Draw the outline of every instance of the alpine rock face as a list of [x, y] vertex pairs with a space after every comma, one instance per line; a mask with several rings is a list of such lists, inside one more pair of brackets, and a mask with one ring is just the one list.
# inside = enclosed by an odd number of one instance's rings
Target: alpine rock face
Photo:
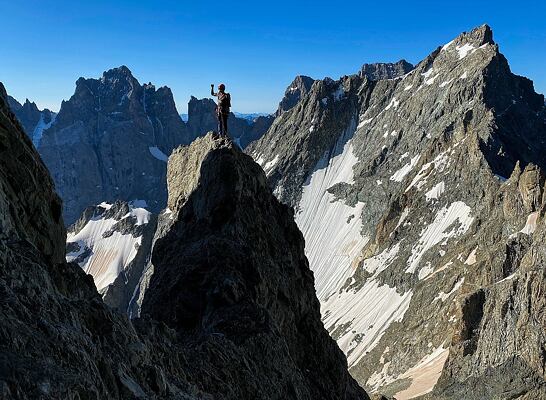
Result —
[[[259, 166], [227, 139], [215, 140], [209, 134], [190, 152], [201, 154], [188, 163], [181, 162], [180, 181], [173, 186], [177, 210], [167, 234], [156, 242], [153, 254], [156, 269], [143, 302], [144, 317], [131, 321], [102, 301], [91, 278], [77, 264], [64, 262], [66, 231], [61, 212], [61, 203], [45, 166], [14, 114], [9, 110], [5, 90], [0, 83], [0, 296], [2, 302], [0, 324], [0, 386], [3, 399], [72, 399], [95, 398], [122, 399], [229, 399], [369, 399], [366, 394], [349, 375], [345, 358], [320, 322], [319, 303], [313, 288], [313, 277], [304, 254], [304, 242], [289, 208], [275, 199]], [[125, 232], [133, 236], [152, 221], [137, 203], [103, 204], [88, 212], [89, 219], [78, 221], [70, 238], [82, 249], [106, 249], [108, 237], [120, 242], [131, 242]], [[106, 235], [92, 243], [93, 231], [105, 228], [91, 223], [100, 219], [109, 225]], [[102, 266], [107, 270], [109, 265], [106, 257]], [[206, 243], [209, 253], [200, 251]]]
[[307, 76], [298, 75], [288, 87], [286, 90], [283, 98], [279, 104], [276, 114], [278, 117], [295, 106], [300, 100], [303, 97], [308, 93], [314, 83], [314, 79]]
[[296, 208], [296, 220], [306, 239], [306, 253], [313, 271], [324, 324], [346, 354], [352, 375], [368, 390], [401, 399], [420, 397], [434, 399], [545, 399], [546, 318], [544, 244], [546, 113], [543, 96], [535, 93], [531, 80], [512, 74], [507, 61], [494, 41], [489, 27], [484, 25], [460, 36], [436, 50], [404, 75], [375, 80], [365, 74], [315, 81], [309, 91], [290, 110], [281, 114], [263, 137], [246, 149], [261, 164], [278, 199]]
[[[313, 289], [313, 277], [304, 254], [303, 237], [294, 222], [291, 209], [278, 201], [268, 188], [265, 175], [259, 166], [228, 139], [215, 137], [210, 133], [187, 146], [176, 149], [169, 159], [168, 173], [169, 207], [172, 222], [162, 237], [155, 241], [152, 257], [154, 268], [142, 306], [142, 312], [182, 332], [200, 332], [215, 335], [224, 343], [225, 351], [236, 350], [246, 358], [248, 354], [267, 353], [259, 362], [253, 361], [241, 373], [256, 376], [278, 376], [279, 383], [271, 388], [267, 382], [255, 395], [240, 398], [314, 398], [351, 399], [367, 397], [347, 372], [344, 357], [320, 322], [320, 306]], [[232, 340], [237, 346], [229, 345]]]
[[410, 72], [414, 67], [413, 65], [405, 60], [401, 60], [395, 63], [373, 63], [369, 64], [367, 63], [363, 65], [360, 71], [360, 77], [366, 77], [371, 80], [391, 79], [399, 77], [404, 75]]
[[190, 137], [185, 125], [178, 115], [170, 89], [166, 87], [157, 89], [151, 84], [140, 85], [126, 66], [106, 71], [100, 79], [78, 79], [75, 92], [68, 101], [63, 102], [54, 124], [44, 132], [38, 150], [53, 178], [64, 205], [64, 218], [69, 223], [73, 223], [87, 206], [105, 201], [111, 203], [118, 199], [127, 200], [140, 199], [146, 201], [150, 209], [157, 212], [164, 207], [166, 198], [165, 175], [167, 158], [173, 148], [183, 143], [189, 143]]
[[55, 122], [56, 113], [53, 112], [47, 109], [39, 110], [37, 106], [34, 102], [30, 102], [28, 99], [22, 104], [12, 97], [8, 95], [8, 103], [11, 109], [17, 117], [26, 133], [31, 139], [35, 147], [39, 147], [43, 132], [51, 126]]

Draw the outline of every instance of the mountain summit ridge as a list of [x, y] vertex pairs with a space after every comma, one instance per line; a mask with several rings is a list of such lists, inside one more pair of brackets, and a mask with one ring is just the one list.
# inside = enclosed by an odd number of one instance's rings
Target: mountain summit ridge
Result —
[[[246, 149], [266, 171], [269, 183], [280, 200], [296, 208], [296, 220], [306, 239], [306, 253], [313, 271], [325, 326], [347, 355], [351, 373], [365, 389], [404, 399], [421, 395], [433, 399], [490, 399], [516, 395], [539, 398], [545, 393], [542, 349], [546, 343], [539, 324], [526, 322], [531, 317], [543, 322], [546, 317], [539, 292], [544, 286], [544, 263], [531, 255], [542, 246], [544, 196], [544, 153], [546, 149], [546, 112], [542, 95], [536, 94], [529, 80], [513, 74], [486, 24], [438, 47], [402, 77], [374, 80], [354, 75], [314, 82], [310, 91], [290, 110], [277, 119], [265, 135]], [[536, 339], [520, 352], [515, 351], [527, 335]]]

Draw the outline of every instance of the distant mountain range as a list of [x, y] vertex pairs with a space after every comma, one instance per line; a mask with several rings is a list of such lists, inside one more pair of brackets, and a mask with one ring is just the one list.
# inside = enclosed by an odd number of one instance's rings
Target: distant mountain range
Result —
[[[141, 85], [126, 66], [105, 71], [100, 79], [78, 79], [74, 95], [67, 101], [63, 101], [58, 115], [48, 110], [39, 110], [36, 105], [28, 100], [23, 105], [12, 97], [8, 98], [10, 106], [38, 150], [55, 181], [57, 190], [63, 199], [65, 221], [70, 224], [74, 222], [86, 207], [106, 201], [113, 202], [117, 200], [145, 200], [151, 211], [158, 212], [165, 207], [167, 189], [165, 185], [166, 163], [169, 154], [177, 146], [190, 143], [197, 137], [217, 128], [216, 118], [214, 114], [215, 104], [212, 99], [199, 99], [192, 97], [188, 105], [189, 113], [187, 121], [180, 120], [171, 91], [167, 86], [157, 89], [150, 83]], [[273, 117], [256, 115], [255, 119], [243, 118], [232, 115], [228, 122], [230, 135], [241, 148], [261, 136], [271, 125]]]

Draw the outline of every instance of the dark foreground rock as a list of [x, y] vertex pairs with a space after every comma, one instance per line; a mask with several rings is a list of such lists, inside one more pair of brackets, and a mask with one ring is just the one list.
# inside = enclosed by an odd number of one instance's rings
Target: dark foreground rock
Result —
[[[228, 142], [214, 142], [200, 168], [204, 183], [214, 181], [212, 175], [219, 174], [233, 178], [207, 194], [200, 181], [195, 190], [185, 191], [188, 202], [180, 202], [176, 222], [155, 250], [158, 272], [145, 299], [145, 311], [159, 321], [148, 318], [130, 321], [104, 304], [92, 281], [76, 264], [64, 263], [65, 233], [59, 198], [54, 194], [52, 181], [32, 145], [6, 104], [5, 93], [0, 85], [0, 337], [0, 394], [5, 399], [140, 399], [153, 398], [188, 399], [367, 399], [366, 395], [348, 375], [345, 359], [320, 324], [317, 299], [313, 297], [313, 280], [303, 253], [303, 241], [291, 218], [289, 209], [277, 203], [266, 188], [264, 175], [249, 157], [244, 156]], [[279, 260], [264, 258], [258, 263], [257, 253], [281, 255], [279, 244], [286, 245], [285, 253]], [[255, 207], [245, 211], [238, 206], [246, 205], [248, 194], [259, 200]], [[270, 242], [269, 234], [278, 232], [290, 235]], [[176, 239], [183, 248], [178, 255], [170, 240]], [[215, 257], [219, 248], [225, 248], [227, 257], [220, 259]], [[256, 239], [244, 248], [237, 238]], [[205, 247], [195, 251], [200, 244], [210, 244], [210, 251]], [[152, 296], [165, 300], [162, 307]], [[194, 307], [186, 301], [192, 298], [197, 301]], [[273, 271], [282, 272], [282, 276], [271, 276]], [[173, 273], [172, 267], [180, 268], [180, 274]], [[219, 166], [236, 168], [228, 172]], [[195, 224], [196, 219], [204, 223], [202, 227]], [[182, 290], [173, 292], [173, 284]], [[185, 283], [179, 277], [190, 278]]]
[[[247, 361], [253, 376], [277, 376], [278, 383], [264, 384], [254, 396], [268, 392], [267, 398], [288, 398], [301, 396], [305, 398], [357, 398], [363, 395], [348, 374], [343, 356], [320, 322], [319, 303], [314, 292], [313, 277], [304, 254], [303, 237], [294, 222], [292, 210], [278, 201], [268, 189], [265, 174], [251, 157], [243, 154], [228, 140], [207, 136], [172, 153], [168, 168], [169, 208], [173, 210], [175, 222], [165, 236], [156, 242], [152, 258], [155, 270], [145, 296], [142, 312], [181, 332], [220, 337], [227, 351], [240, 354]], [[255, 359], [253, 354], [261, 354], [262, 359]]]

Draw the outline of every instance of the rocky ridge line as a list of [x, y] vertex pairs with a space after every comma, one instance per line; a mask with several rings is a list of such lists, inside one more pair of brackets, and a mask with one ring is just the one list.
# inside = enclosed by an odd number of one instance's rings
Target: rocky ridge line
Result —
[[[93, 280], [78, 265], [64, 262], [65, 234], [59, 198], [55, 195], [52, 181], [33, 146], [7, 105], [4, 88], [0, 85], [0, 279], [0, 290], [2, 301], [0, 324], [0, 387], [2, 396], [8, 399], [101, 398], [123, 399], [150, 398], [195, 399], [286, 398], [367, 399], [366, 395], [349, 376], [343, 356], [320, 324], [317, 301], [313, 294], [312, 277], [303, 254], [303, 240], [290, 215], [290, 210], [276, 201], [268, 190], [261, 169], [229, 142], [214, 141], [200, 166], [204, 184], [221, 171], [237, 179], [226, 181], [215, 194], [223, 195], [221, 205], [232, 204], [235, 214], [218, 214], [218, 201], [199, 184], [179, 210], [174, 226], [154, 252], [159, 273], [145, 297], [145, 311], [162, 322], [147, 318], [130, 321], [104, 304], [94, 287]], [[206, 240], [199, 229], [206, 229], [218, 243], [235, 251], [241, 245], [247, 250], [261, 251], [270, 238], [257, 236], [255, 243], [238, 243], [235, 238], [257, 233], [247, 221], [261, 221], [266, 236], [274, 226], [290, 232], [292, 240], [282, 264], [271, 258], [268, 267], [286, 272], [276, 278], [259, 269], [254, 255], [245, 263], [245, 253], [229, 264], [223, 259], [215, 268], [203, 251], [188, 258], [192, 242]], [[172, 245], [184, 253], [175, 261], [184, 263], [183, 275], [199, 285], [183, 284], [181, 294], [203, 294], [198, 303], [204, 308], [192, 308], [181, 298], [171, 297], [160, 309], [155, 305], [154, 296], [163, 297], [172, 290], [168, 285], [158, 285], [158, 281], [172, 273], [169, 263], [176, 251]], [[261, 199], [255, 209], [237, 210], [237, 200], [244, 200], [243, 193]], [[208, 224], [192, 224], [191, 216], [204, 217]], [[249, 275], [236, 276], [240, 266], [250, 267]], [[215, 277], [199, 266], [225, 271]], [[275, 212], [280, 219], [269, 218], [262, 208]], [[305, 348], [318, 340], [322, 346]], [[282, 294], [295, 294], [296, 298], [285, 298]], [[284, 251], [271, 246], [272, 253]], [[236, 217], [241, 211], [244, 215], [243, 221]], [[176, 236], [180, 246], [171, 242]], [[203, 322], [188, 325], [184, 321]], [[229, 172], [223, 167], [235, 168]]]

